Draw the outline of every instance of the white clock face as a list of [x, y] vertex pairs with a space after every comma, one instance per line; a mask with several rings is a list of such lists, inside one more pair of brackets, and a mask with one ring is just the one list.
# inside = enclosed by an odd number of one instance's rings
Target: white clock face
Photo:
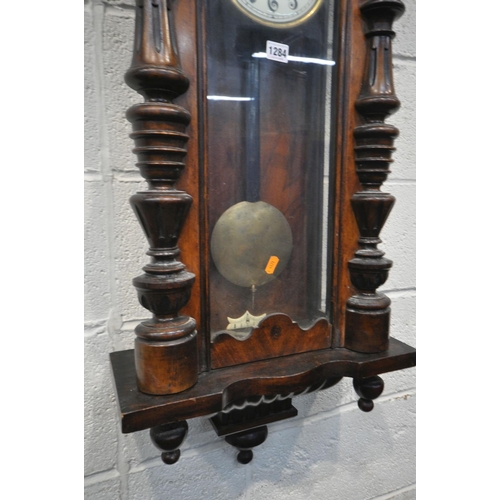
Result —
[[259, 22], [277, 27], [287, 27], [295, 25], [308, 19], [317, 9], [323, 0], [233, 0], [234, 3], [249, 16]]

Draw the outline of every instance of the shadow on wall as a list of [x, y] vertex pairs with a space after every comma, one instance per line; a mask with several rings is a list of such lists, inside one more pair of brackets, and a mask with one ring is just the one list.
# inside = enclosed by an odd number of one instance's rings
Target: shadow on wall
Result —
[[398, 399], [382, 398], [370, 414], [361, 413], [353, 399], [351, 380], [346, 378], [340, 391], [338, 386], [324, 391], [330, 410], [313, 413], [321, 393], [311, 394], [294, 399], [305, 418], [295, 418], [269, 425], [269, 437], [262, 445], [254, 449], [254, 459], [249, 465], [241, 465], [236, 460], [236, 450], [215, 434], [207, 418], [190, 420], [190, 433], [182, 448], [179, 462], [171, 466], [164, 465], [159, 458], [160, 452], [151, 443], [148, 431], [125, 435], [124, 444], [125, 455], [131, 466], [128, 476], [129, 499], [199, 500], [203, 498], [216, 500], [243, 498], [331, 499], [332, 495], [343, 500], [366, 499], [386, 493], [388, 483], [400, 488], [414, 483], [414, 477], [409, 477], [407, 470], [402, 464], [409, 461], [408, 450], [415, 445], [406, 441], [415, 433], [405, 425], [397, 423], [409, 421], [402, 414], [411, 410], [415, 398], [409, 397], [403, 406]]

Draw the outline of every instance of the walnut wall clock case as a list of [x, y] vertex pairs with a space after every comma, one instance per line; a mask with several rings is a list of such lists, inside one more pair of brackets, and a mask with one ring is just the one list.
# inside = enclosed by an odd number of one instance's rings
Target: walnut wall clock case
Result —
[[330, 388], [344, 377], [352, 377], [360, 409], [369, 412], [384, 386], [379, 374], [416, 366], [416, 350], [390, 336], [390, 299], [376, 290], [386, 281], [392, 263], [379, 248], [379, 234], [396, 199], [380, 189], [387, 177], [398, 130], [384, 120], [400, 106], [393, 87], [391, 45], [394, 34], [391, 24], [405, 12], [401, 0], [137, 0], [132, 62], [124, 80], [145, 99], [128, 110], [138, 167], [149, 187], [129, 200], [149, 243], [149, 261], [134, 282], [140, 304], [153, 314], [136, 328], [135, 349], [110, 354], [123, 433], [148, 429], [166, 464], [176, 463], [191, 418], [207, 416], [219, 436], [238, 449], [238, 462], [249, 463], [253, 449], [267, 438], [267, 424], [297, 415], [291, 398], [305, 393]]

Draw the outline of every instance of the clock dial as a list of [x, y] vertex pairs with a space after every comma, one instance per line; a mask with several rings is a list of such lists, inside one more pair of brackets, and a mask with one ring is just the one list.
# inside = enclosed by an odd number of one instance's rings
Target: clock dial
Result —
[[277, 27], [289, 27], [300, 23], [304, 21], [314, 14], [323, 0], [232, 0], [248, 16], [261, 23]]

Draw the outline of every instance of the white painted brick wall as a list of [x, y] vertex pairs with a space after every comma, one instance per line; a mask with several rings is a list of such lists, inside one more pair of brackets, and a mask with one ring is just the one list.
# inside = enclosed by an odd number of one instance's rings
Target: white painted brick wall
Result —
[[[149, 315], [138, 304], [131, 280], [145, 263], [146, 242], [127, 199], [144, 185], [134, 166], [135, 160], [131, 152], [130, 127], [124, 116], [126, 108], [138, 102], [138, 96], [123, 83], [123, 75], [130, 63], [133, 26], [133, 0], [90, 0], [85, 3], [85, 371], [85, 498], [91, 500], [152, 500], [156, 499], [183, 500], [267, 499], [410, 500], [415, 498], [415, 369], [384, 375], [386, 389], [370, 414], [364, 414], [357, 408], [356, 397], [349, 379], [328, 390], [294, 399], [300, 417], [269, 426], [269, 440], [256, 449], [254, 461], [243, 467], [236, 462], [234, 449], [217, 437], [206, 419], [195, 419], [189, 422], [190, 431], [183, 447], [181, 460], [172, 467], [163, 464], [146, 431], [128, 435], [121, 435], [108, 358], [109, 351], [132, 348], [135, 324]], [[394, 260], [394, 267], [384, 288], [392, 300], [392, 331], [394, 336], [415, 346], [416, 287], [415, 276], [415, 61], [415, 0], [406, 0], [407, 13], [395, 26], [398, 35], [394, 44], [394, 68], [397, 92], [403, 104], [401, 110], [388, 120], [401, 130], [390, 179], [384, 189], [395, 195], [397, 202], [382, 234], [387, 257]]]

